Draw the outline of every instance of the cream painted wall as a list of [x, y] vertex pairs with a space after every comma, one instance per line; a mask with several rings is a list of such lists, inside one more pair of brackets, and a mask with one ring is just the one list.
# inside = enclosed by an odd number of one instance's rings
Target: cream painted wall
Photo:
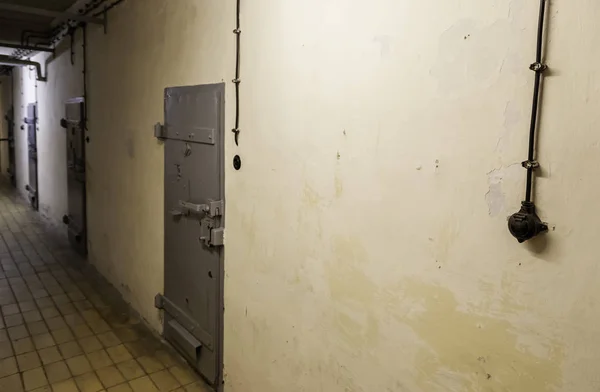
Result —
[[66, 227], [62, 221], [63, 216], [68, 213], [66, 144], [66, 130], [60, 126], [60, 120], [65, 117], [65, 102], [71, 98], [83, 96], [83, 80], [82, 69], [83, 61], [82, 38], [82, 32], [80, 28], [75, 33], [73, 46], [75, 63], [71, 65], [70, 46], [70, 37], [63, 40], [57, 47], [54, 55], [50, 54], [40, 54], [32, 60], [44, 63], [44, 69], [48, 76], [48, 82], [38, 82], [37, 96], [40, 103], [38, 111], [40, 132], [38, 132], [38, 153], [40, 164], [38, 170], [40, 194], [39, 210], [50, 222], [66, 231]]
[[[548, 62], [552, 70], [545, 82], [538, 157], [542, 167], [536, 186], [536, 203], [553, 231], [529, 243], [518, 245], [506, 230], [506, 216], [516, 211], [523, 196], [525, 171], [518, 165], [525, 157], [533, 74], [526, 68], [533, 59], [537, 4], [525, 1], [427, 0], [307, 0], [303, 1], [243, 0], [242, 33], [241, 135], [239, 148], [227, 137], [227, 221], [225, 311], [226, 392], [278, 391], [406, 391], [410, 392], [529, 391], [593, 392], [600, 388], [596, 370], [600, 364], [596, 326], [600, 321], [600, 276], [594, 244], [598, 219], [592, 208], [600, 188], [598, 118], [597, 23], [600, 5], [590, 0], [570, 4], [550, 2]], [[90, 258], [154, 328], [161, 329], [153, 298], [163, 284], [163, 148], [152, 136], [152, 124], [162, 120], [163, 87], [227, 81], [227, 130], [233, 122], [234, 1], [184, 0], [128, 0], [111, 12], [108, 34], [90, 27], [88, 190]], [[229, 162], [238, 152], [243, 158], [243, 170], [235, 173]], [[30, 77], [26, 71], [19, 92], [31, 97]]]
[[[47, 82], [36, 81], [36, 71], [32, 68], [14, 68], [13, 77], [15, 81], [15, 117], [17, 121], [16, 134], [17, 187], [22, 196], [27, 197], [25, 186], [29, 183], [29, 170], [27, 139], [27, 129], [23, 121], [27, 114], [27, 104], [38, 102], [38, 127], [37, 125], [39, 211], [48, 221], [61, 229], [65, 229], [62, 218], [68, 211], [66, 160], [66, 131], [60, 127], [60, 119], [64, 117], [64, 104], [66, 100], [83, 94], [81, 30], [77, 31], [74, 43], [74, 58], [75, 64], [71, 66], [70, 53], [70, 40], [64, 40], [58, 46], [54, 54], [39, 54], [31, 59], [42, 64], [43, 73], [49, 76]], [[6, 167], [3, 159], [3, 168]]]
[[595, 370], [600, 363], [596, 325], [600, 322], [598, 266], [595, 246], [598, 216], [593, 207], [600, 188], [599, 115], [597, 22], [600, 10], [598, 2], [550, 3], [548, 61], [552, 71], [545, 83], [539, 148], [542, 171], [536, 183], [536, 199], [541, 215], [552, 227], [551, 234], [521, 246], [508, 234], [505, 217], [518, 209], [523, 196], [525, 172], [519, 165], [525, 159], [533, 75], [527, 68], [534, 58], [538, 2], [457, 0], [293, 1], [257, 0], [243, 3], [242, 130], [241, 147], [227, 152], [240, 152], [245, 162], [241, 172], [228, 174], [226, 321], [226, 366], [228, 391], [596, 391], [600, 386]]
[[163, 290], [163, 164], [163, 145], [153, 137], [153, 125], [164, 120], [163, 101], [164, 87], [221, 82], [231, 78], [233, 59], [230, 22], [235, 4], [223, 1], [193, 1], [127, 0], [112, 11], [107, 35], [100, 27], [89, 27], [89, 137], [87, 164], [89, 259], [121, 292], [154, 328], [161, 330], [159, 314], [154, 305], [153, 297]]

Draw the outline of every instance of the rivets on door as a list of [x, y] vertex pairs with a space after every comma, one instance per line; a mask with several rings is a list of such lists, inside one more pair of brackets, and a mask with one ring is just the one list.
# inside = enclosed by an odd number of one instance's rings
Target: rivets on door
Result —
[[233, 166], [235, 169], [236, 170], [240, 170], [241, 166], [241, 159], [239, 155], [235, 155], [233, 159]]

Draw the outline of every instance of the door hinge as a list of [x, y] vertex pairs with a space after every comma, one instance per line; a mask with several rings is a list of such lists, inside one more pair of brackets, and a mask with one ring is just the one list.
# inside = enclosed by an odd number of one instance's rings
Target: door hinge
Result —
[[155, 295], [154, 302], [155, 307], [159, 309], [163, 309], [164, 303], [162, 294], [159, 293]]
[[154, 135], [157, 139], [162, 140], [166, 139], [166, 127], [162, 124], [159, 122], [154, 125]]

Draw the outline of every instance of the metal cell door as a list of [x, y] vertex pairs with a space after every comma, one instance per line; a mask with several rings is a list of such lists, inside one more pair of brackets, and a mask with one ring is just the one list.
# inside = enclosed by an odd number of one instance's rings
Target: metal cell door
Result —
[[66, 139], [67, 145], [67, 174], [68, 196], [68, 215], [63, 216], [63, 222], [68, 225], [68, 236], [72, 247], [78, 252], [84, 256], [87, 252], [86, 217], [86, 203], [85, 140], [84, 120], [85, 116], [85, 103], [83, 98], [74, 98], [67, 101], [65, 107], [65, 118], [61, 121], [61, 125], [66, 129], [67, 135]]
[[7, 172], [9, 176], [11, 184], [16, 187], [16, 157], [15, 152], [14, 129], [15, 126], [14, 121], [14, 108], [12, 107], [6, 112], [5, 119], [7, 122], [8, 137], [2, 140], [8, 142], [8, 165]]
[[165, 270], [164, 295], [156, 295], [156, 306], [164, 310], [164, 335], [197, 370], [217, 389], [222, 379], [223, 282], [224, 186], [223, 140], [224, 84], [169, 88], [165, 89], [165, 124], [160, 128], [159, 135], [165, 142]]
[[28, 154], [29, 182], [25, 189], [28, 191], [28, 198], [33, 209], [38, 210], [39, 199], [38, 190], [38, 170], [37, 147], [37, 103], [32, 103], [27, 105], [27, 117], [23, 120], [27, 126]]

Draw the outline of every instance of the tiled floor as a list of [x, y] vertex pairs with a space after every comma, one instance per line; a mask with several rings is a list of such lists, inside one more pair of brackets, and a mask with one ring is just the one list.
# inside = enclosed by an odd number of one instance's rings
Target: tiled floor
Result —
[[16, 197], [10, 185], [2, 183], [0, 187], [0, 304], [1, 308], [0, 329], [0, 392], [20, 392], [24, 391], [47, 392], [99, 392], [208, 391], [195, 373], [165, 344], [144, 327], [121, 300], [117, 292], [71, 251], [65, 239], [44, 223], [37, 213], [33, 212], [25, 202]]

